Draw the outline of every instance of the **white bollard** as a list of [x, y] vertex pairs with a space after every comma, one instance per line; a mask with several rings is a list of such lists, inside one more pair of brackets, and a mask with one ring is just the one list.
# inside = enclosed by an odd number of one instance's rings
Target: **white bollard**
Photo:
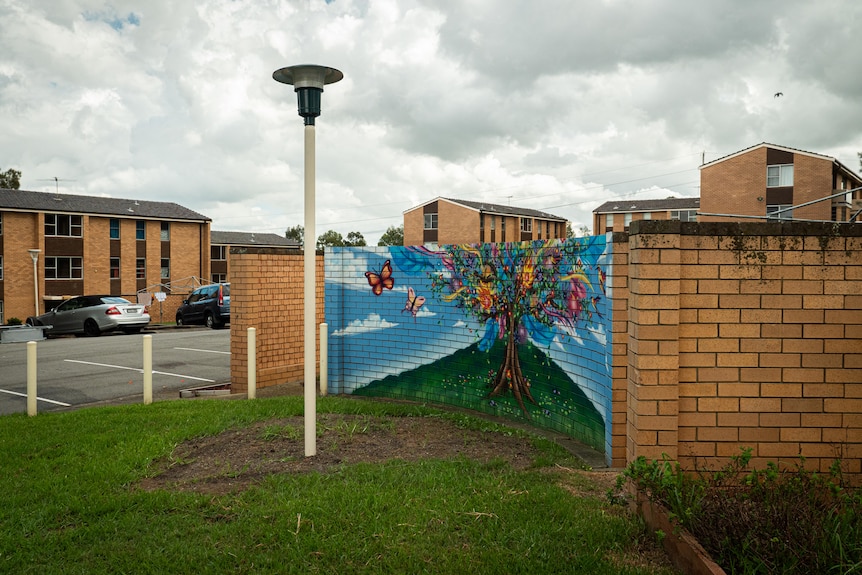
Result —
[[328, 389], [328, 323], [320, 323], [320, 382], [319, 384], [321, 396], [326, 396]]
[[37, 344], [34, 340], [27, 342], [27, 410], [28, 416], [35, 416], [37, 413]]
[[247, 362], [248, 360], [247, 375], [248, 399], [256, 399], [256, 329], [253, 327], [249, 327], [247, 331]]
[[145, 405], [151, 404], [153, 400], [152, 395], [152, 335], [143, 335], [143, 400]]

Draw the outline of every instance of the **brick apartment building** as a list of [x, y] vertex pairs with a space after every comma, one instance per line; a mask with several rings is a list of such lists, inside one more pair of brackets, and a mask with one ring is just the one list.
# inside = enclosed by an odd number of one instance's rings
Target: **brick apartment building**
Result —
[[404, 245], [480, 243], [487, 242], [515, 242], [533, 240], [565, 238], [567, 219], [537, 210], [480, 202], [439, 197], [404, 212]]
[[700, 198], [678, 198], [671, 197], [664, 199], [611, 201], [603, 204], [593, 211], [593, 236], [610, 232], [620, 232], [627, 231], [631, 222], [641, 220], [666, 220], [697, 221], [697, 215], [700, 205]]
[[[210, 218], [174, 203], [0, 189], [0, 325], [14, 317], [22, 320], [38, 311], [43, 314], [71, 296], [102, 293], [134, 298], [138, 290], [186, 277], [210, 277]], [[38, 250], [34, 286], [34, 264], [29, 250]]]
[[[747, 217], [823, 221], [848, 221], [854, 212], [852, 201], [862, 199], [862, 191], [849, 192], [862, 186], [862, 178], [833, 157], [766, 143], [761, 143], [700, 166], [701, 197], [699, 221], [730, 221]], [[837, 197], [803, 206], [801, 205], [831, 196], [841, 194]]]
[[268, 233], [238, 232], [230, 231], [211, 231], [210, 252], [211, 267], [209, 280], [215, 283], [230, 282], [230, 274], [229, 255], [231, 247], [250, 248], [285, 248], [295, 250], [298, 255], [302, 253], [302, 246], [297, 242], [276, 234]]

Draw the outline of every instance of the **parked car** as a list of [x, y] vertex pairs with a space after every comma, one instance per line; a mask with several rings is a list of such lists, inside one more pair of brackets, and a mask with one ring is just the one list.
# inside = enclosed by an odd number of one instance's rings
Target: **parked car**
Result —
[[219, 283], [200, 287], [194, 290], [178, 309], [176, 315], [176, 325], [202, 324], [214, 329], [220, 328], [230, 321], [230, 283]]
[[150, 318], [146, 305], [133, 303], [122, 297], [106, 295], [85, 295], [72, 298], [62, 303], [52, 310], [42, 315], [27, 318], [26, 323], [30, 325], [52, 326], [44, 332], [49, 335], [70, 334], [83, 334], [93, 337], [109, 331], [121, 330], [126, 333], [137, 333], [149, 324]]

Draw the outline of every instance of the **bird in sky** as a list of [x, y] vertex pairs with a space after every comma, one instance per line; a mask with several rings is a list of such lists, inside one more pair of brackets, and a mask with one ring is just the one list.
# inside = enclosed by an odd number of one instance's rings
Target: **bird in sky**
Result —
[[783, 96], [783, 92], [777, 92], [774, 94], [774, 98], [777, 98]]

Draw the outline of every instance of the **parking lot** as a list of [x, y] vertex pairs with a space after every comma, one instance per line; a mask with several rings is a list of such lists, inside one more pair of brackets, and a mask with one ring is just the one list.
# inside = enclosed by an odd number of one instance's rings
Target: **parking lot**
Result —
[[[229, 329], [215, 330], [198, 327], [149, 331], [142, 335], [108, 334], [93, 338], [64, 336], [37, 342], [38, 412], [68, 409], [103, 403], [129, 403], [143, 400], [143, 335], [152, 335], [153, 362], [153, 396], [155, 401], [178, 397], [181, 389], [228, 383], [230, 379], [230, 333]], [[0, 345], [0, 415], [26, 412], [27, 343], [7, 343]]]

